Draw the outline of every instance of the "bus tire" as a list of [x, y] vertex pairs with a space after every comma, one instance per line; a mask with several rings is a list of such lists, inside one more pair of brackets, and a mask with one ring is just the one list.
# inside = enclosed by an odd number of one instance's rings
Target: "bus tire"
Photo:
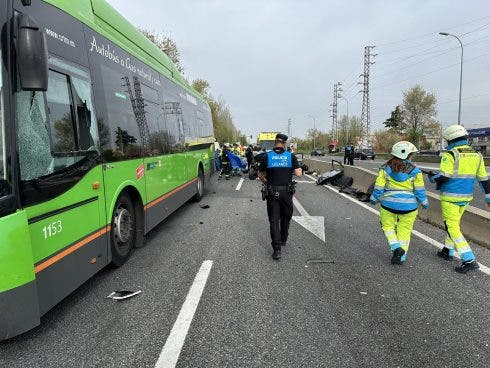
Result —
[[135, 245], [137, 232], [136, 213], [134, 205], [129, 195], [123, 192], [119, 197], [114, 208], [111, 225], [111, 252], [112, 256], [111, 263], [114, 266], [118, 267], [125, 263], [129, 257]]
[[200, 202], [202, 199], [204, 195], [204, 175], [203, 171], [201, 167], [199, 167], [196, 187], [196, 194], [193, 196], [192, 201], [196, 202]]

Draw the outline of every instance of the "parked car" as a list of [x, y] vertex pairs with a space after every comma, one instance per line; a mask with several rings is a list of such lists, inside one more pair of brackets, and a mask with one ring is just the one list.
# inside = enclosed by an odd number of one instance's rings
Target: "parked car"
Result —
[[374, 160], [375, 158], [375, 154], [373, 150], [369, 148], [368, 149], [364, 149], [356, 150], [355, 153], [355, 158], [357, 159], [364, 160], [369, 159]]
[[323, 156], [325, 155], [324, 150], [323, 148], [316, 148], [311, 152], [311, 156]]

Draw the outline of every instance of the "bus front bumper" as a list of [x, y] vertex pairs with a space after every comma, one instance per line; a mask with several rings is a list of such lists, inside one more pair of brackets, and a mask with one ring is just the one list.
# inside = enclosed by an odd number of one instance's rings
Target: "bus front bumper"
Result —
[[36, 280], [10, 290], [0, 292], [0, 341], [14, 337], [27, 331], [40, 324], [40, 317], [37, 292]]

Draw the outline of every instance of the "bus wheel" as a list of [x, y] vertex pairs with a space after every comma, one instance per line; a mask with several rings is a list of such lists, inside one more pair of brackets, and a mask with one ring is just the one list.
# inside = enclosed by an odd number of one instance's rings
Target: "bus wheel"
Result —
[[111, 227], [111, 247], [112, 259], [111, 263], [115, 266], [120, 266], [128, 259], [133, 248], [136, 242], [136, 215], [133, 203], [127, 194], [123, 193], [118, 199], [114, 209]]
[[199, 170], [197, 180], [197, 191], [193, 198], [192, 198], [194, 202], [200, 202], [203, 197], [204, 193], [204, 176], [203, 172], [201, 168], [199, 168]]

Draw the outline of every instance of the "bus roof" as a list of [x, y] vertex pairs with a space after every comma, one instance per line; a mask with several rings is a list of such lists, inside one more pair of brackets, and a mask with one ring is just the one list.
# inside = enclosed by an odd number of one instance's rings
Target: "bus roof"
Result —
[[57, 0], [42, 0], [73, 16], [123, 49], [129, 52], [145, 63], [180, 85], [190, 93], [204, 102], [206, 102], [202, 96], [190, 86], [169, 57], [110, 5], [104, 0], [79, 0], [75, 1]]

